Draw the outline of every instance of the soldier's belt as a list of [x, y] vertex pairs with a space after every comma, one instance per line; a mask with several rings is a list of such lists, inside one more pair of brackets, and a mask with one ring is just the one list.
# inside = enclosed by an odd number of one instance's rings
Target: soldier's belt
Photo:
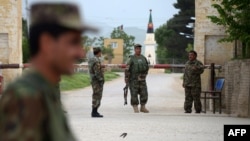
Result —
[[138, 79], [137, 77], [138, 81], [145, 81], [146, 80], [146, 76], [148, 75], [145, 74], [142, 74], [138, 75]]

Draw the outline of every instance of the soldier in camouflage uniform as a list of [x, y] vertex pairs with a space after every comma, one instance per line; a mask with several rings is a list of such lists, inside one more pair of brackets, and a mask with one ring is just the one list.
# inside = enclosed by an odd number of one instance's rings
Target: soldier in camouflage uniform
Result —
[[192, 106], [194, 101], [194, 107], [196, 111], [196, 113], [200, 113], [202, 109], [201, 100], [200, 102], [201, 86], [201, 79], [200, 75], [203, 73], [204, 69], [204, 67], [202, 63], [196, 59], [197, 57], [197, 53], [194, 51], [190, 51], [189, 54], [189, 62], [188, 60], [185, 66], [185, 69], [183, 82], [183, 86], [185, 89], [185, 100], [184, 107], [185, 113], [191, 113], [192, 111]]
[[[129, 85], [131, 96], [131, 104], [133, 107], [135, 113], [139, 113], [138, 105], [141, 104], [140, 112], [148, 113], [149, 112], [145, 105], [147, 104], [148, 98], [148, 94], [146, 81], [146, 77], [148, 73], [149, 68], [147, 60], [142, 54], [141, 56], [141, 47], [143, 47], [139, 44], [137, 44], [134, 46], [135, 54], [131, 56], [130, 55], [130, 60], [128, 61], [126, 70], [125, 71], [125, 82]], [[138, 96], [139, 94], [139, 99], [141, 100], [138, 100]]]
[[63, 112], [66, 113], [67, 113], [67, 112], [62, 104], [61, 100], [61, 96], [60, 83], [60, 79], [58, 83], [56, 86], [56, 94], [62, 106]]
[[102, 68], [100, 58], [102, 53], [100, 48], [93, 48], [94, 57], [90, 59], [88, 63], [89, 63], [89, 71], [91, 79], [91, 83], [93, 91], [92, 100], [92, 111], [91, 116], [93, 117], [97, 117], [101, 118], [104, 116], [100, 114], [99, 115], [98, 110], [99, 106], [100, 108], [102, 96], [103, 91], [104, 79], [104, 69]]
[[72, 4], [48, 3], [38, 3], [31, 6], [31, 22], [29, 42], [30, 48], [32, 68], [26, 72], [19, 78], [7, 86], [0, 100], [0, 141], [73, 141], [75, 140], [69, 127], [66, 116], [64, 115], [59, 98], [58, 99], [59, 90], [57, 87], [59, 83], [61, 75], [65, 74], [66, 75], [72, 74], [74, 69], [74, 64], [78, 59], [82, 58], [82, 40], [81, 38], [82, 32], [88, 29], [81, 21], [77, 6]]

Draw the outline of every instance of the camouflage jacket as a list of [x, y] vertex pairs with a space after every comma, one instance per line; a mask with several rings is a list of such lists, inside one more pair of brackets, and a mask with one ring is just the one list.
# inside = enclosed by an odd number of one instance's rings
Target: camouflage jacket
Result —
[[[130, 58], [127, 64], [127, 66], [125, 70], [125, 79], [129, 79], [129, 81], [138, 80], [138, 78], [139, 76], [146, 77], [146, 76], [148, 73], [149, 68], [147, 60], [143, 55], [138, 56], [132, 55], [134, 56], [130, 56]], [[141, 78], [144, 79], [146, 78]]]
[[101, 62], [99, 58], [95, 56], [96, 57], [91, 58], [88, 63], [90, 76], [91, 77], [91, 81], [104, 81], [104, 69], [102, 67]]
[[75, 140], [69, 128], [66, 117], [63, 112], [60, 101], [58, 97], [58, 88], [50, 84], [41, 74], [34, 70], [26, 73], [8, 86], [4, 92], [0, 100], [0, 141], [65, 141], [75, 141]]
[[187, 61], [186, 65], [185, 63], [185, 68], [183, 82], [183, 86], [186, 87], [186, 86], [191, 87], [201, 87], [201, 80], [200, 76], [203, 72], [204, 71], [204, 67], [202, 63], [200, 61], [196, 60], [192, 61]]

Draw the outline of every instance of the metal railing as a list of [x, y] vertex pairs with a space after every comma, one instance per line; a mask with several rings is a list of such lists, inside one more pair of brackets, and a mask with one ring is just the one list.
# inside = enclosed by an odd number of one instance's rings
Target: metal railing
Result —
[[[149, 65], [150, 68], [157, 69], [161, 69], [178, 68], [185, 68], [185, 64], [157, 64], [153, 65]], [[23, 68], [27, 68], [31, 66], [30, 64], [0, 64], [0, 69], [12, 69]], [[103, 65], [104, 68], [108, 67], [115, 68], [126, 68], [126, 64], [107, 64]], [[223, 67], [220, 65], [214, 65], [210, 64], [212, 65], [204, 65], [204, 68], [209, 69], [213, 68], [216, 69], [220, 69]], [[75, 64], [75, 66], [76, 68], [81, 67], [86, 67], [87, 69], [88, 65], [86, 64]]]
[[[210, 69], [210, 87], [211, 85], [210, 90], [214, 90], [215, 76], [215, 69], [220, 69], [223, 67], [219, 65], [216, 65], [212, 63], [211, 65], [204, 65], [204, 68], [209, 69]], [[162, 69], [179, 68], [185, 68], [185, 64], [157, 64], [153, 65], [149, 65], [150, 68], [157, 69]], [[0, 72], [2, 68], [3, 69], [11, 69], [26, 68], [31, 67], [31, 64], [0, 64]], [[105, 68], [118, 68], [122, 69], [126, 68], [126, 64], [106, 64], [102, 66]], [[75, 68], [84, 68], [88, 69], [88, 65], [86, 64], [75, 64]], [[2, 77], [0, 73], [1, 78], [0, 85], [0, 93], [1, 95], [3, 80], [3, 75]]]

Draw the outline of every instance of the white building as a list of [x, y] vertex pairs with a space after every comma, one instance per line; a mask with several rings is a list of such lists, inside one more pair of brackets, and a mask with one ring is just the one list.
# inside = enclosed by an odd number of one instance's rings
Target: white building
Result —
[[146, 38], [144, 42], [145, 48], [145, 52], [144, 54], [145, 56], [148, 60], [150, 64], [154, 64], [158, 63], [156, 61], [156, 43], [155, 39], [154, 30], [152, 18], [152, 11], [150, 8], [150, 13], [148, 25], [146, 36]]

